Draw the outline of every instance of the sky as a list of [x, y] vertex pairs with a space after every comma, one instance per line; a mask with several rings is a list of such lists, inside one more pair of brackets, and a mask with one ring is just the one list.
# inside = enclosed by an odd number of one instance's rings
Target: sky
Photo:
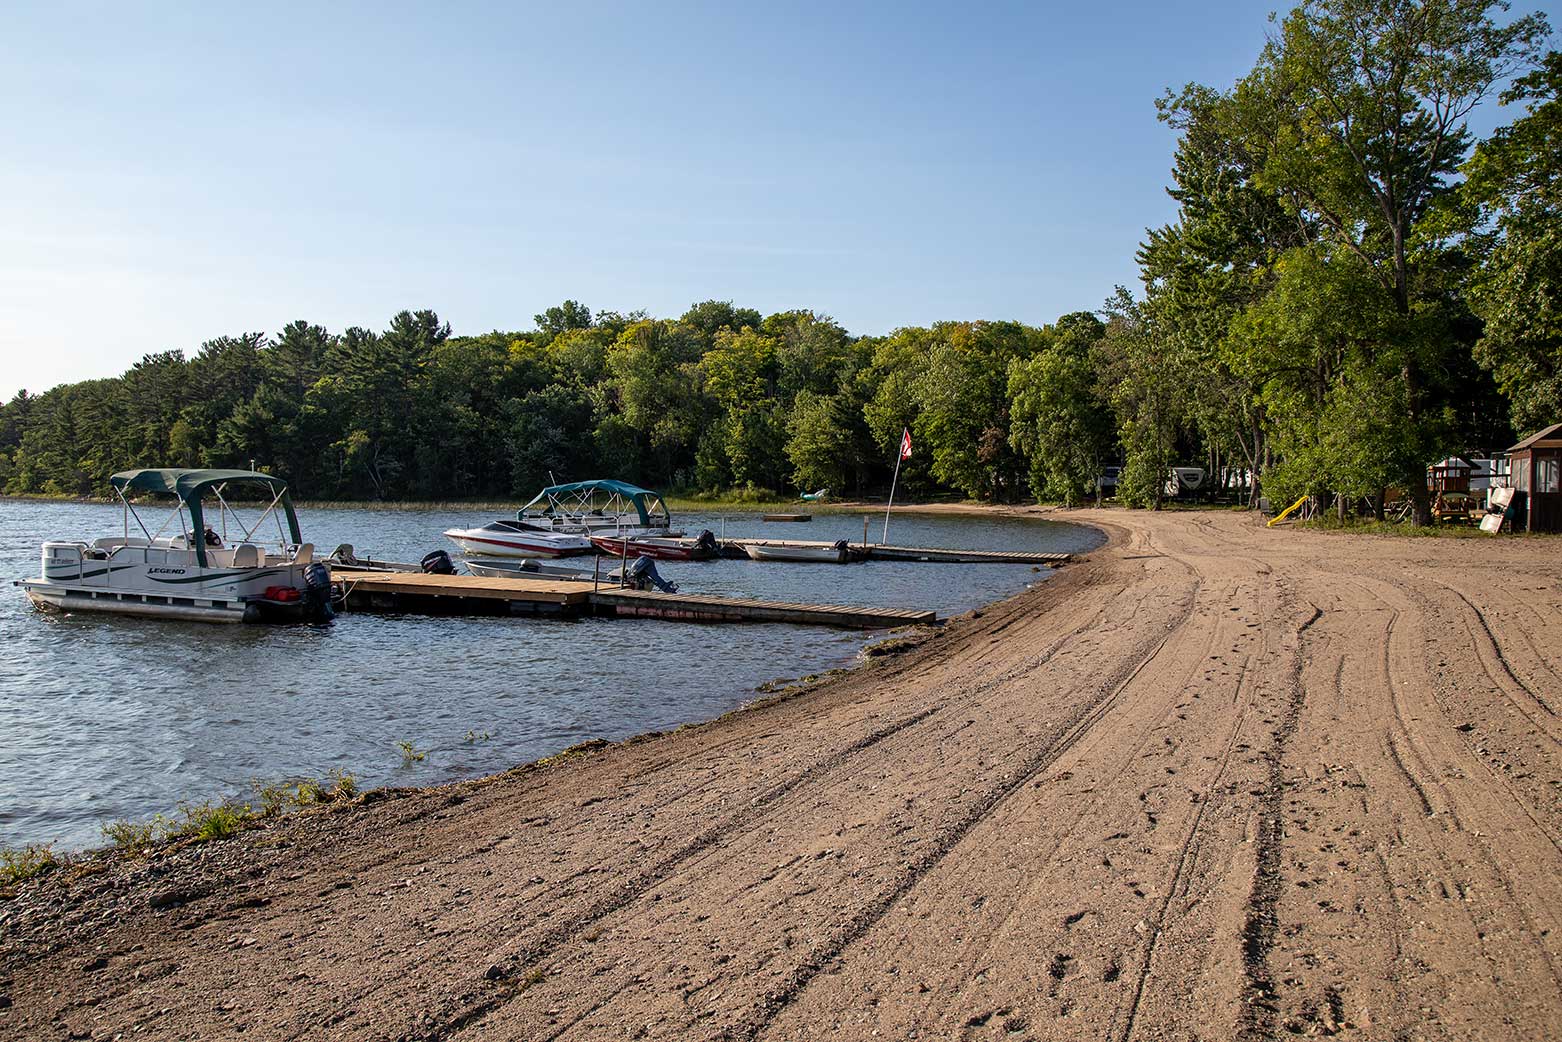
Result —
[[947, 319], [1015, 319], [1037, 324], [1099, 306], [1117, 284], [1136, 284], [1135, 245], [1175, 211], [1164, 192], [1175, 136], [1156, 120], [1154, 98], [1191, 80], [1225, 88], [1251, 67], [1264, 42], [1271, 4], [1249, 1], [980, 4], [457, 4], [44, 4], [0, 0], [0, 395], [119, 373], [146, 353], [179, 348], [192, 356], [204, 340], [308, 319], [335, 331], [354, 325], [380, 329], [400, 309], [434, 308], [459, 334], [532, 328], [534, 314], [567, 298], [601, 309], [675, 317], [697, 301], [720, 298], [764, 312], [810, 308], [863, 335]]

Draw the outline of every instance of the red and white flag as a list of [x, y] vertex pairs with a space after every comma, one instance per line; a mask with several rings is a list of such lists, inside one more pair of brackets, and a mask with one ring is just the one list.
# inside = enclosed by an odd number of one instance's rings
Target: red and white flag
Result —
[[903, 435], [901, 441], [899, 459], [909, 459], [912, 454], [912, 446], [909, 429], [903, 428]]

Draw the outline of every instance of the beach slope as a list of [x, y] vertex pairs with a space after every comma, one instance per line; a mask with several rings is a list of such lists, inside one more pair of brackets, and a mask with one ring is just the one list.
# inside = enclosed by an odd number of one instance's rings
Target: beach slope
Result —
[[1562, 558], [1554, 541], [1363, 538], [1266, 528], [1244, 514], [1087, 512], [1066, 515], [1107, 529], [1112, 542], [1049, 581], [832, 681], [709, 724], [460, 785], [393, 794], [89, 875], [45, 877], [0, 906], [0, 1036], [11, 1038], [660, 1039], [1253, 1039], [1336, 1033], [1363, 1039], [1544, 1039], [1562, 1025], [1562, 681]]

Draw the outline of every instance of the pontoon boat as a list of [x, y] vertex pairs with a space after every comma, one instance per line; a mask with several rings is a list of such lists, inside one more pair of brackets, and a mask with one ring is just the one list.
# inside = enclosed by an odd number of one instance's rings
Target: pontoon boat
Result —
[[[48, 541], [42, 546], [42, 577], [20, 582], [35, 606], [69, 612], [92, 611], [203, 621], [323, 620], [331, 616], [329, 568], [313, 560], [313, 545], [303, 542], [285, 481], [268, 474], [228, 470], [144, 469], [113, 474], [109, 483], [124, 507], [124, 534], [93, 541]], [[171, 495], [178, 501], [159, 529], [150, 532], [129, 499], [136, 492]], [[259, 517], [248, 524], [235, 508], [246, 493], [261, 492]], [[209, 518], [203, 511], [203, 497], [215, 499], [216, 515]], [[268, 518], [276, 523], [276, 539], [261, 536]], [[132, 519], [140, 534], [131, 536]]]

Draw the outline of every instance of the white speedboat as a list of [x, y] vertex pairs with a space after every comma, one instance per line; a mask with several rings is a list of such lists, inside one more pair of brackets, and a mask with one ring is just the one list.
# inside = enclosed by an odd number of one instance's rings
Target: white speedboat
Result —
[[671, 531], [670, 514], [662, 498], [658, 493], [616, 480], [591, 480], [547, 487], [517, 512], [517, 520], [547, 530], [593, 535], [646, 536], [675, 536], [683, 533]]
[[[285, 481], [268, 474], [227, 470], [143, 469], [114, 474], [109, 482], [124, 508], [123, 534], [91, 541], [47, 541], [42, 546], [42, 577], [20, 581], [31, 601], [40, 608], [69, 612], [92, 611], [202, 621], [239, 622], [326, 619], [332, 615], [329, 567], [313, 560], [313, 545], [303, 542]], [[129, 499], [136, 493], [172, 495], [177, 503], [157, 531], [148, 530]], [[248, 524], [234, 505], [261, 507], [260, 517]], [[215, 500], [215, 514], [208, 519], [202, 500]], [[267, 520], [275, 522], [276, 538], [269, 535]], [[140, 534], [131, 536], [132, 519]], [[244, 498], [259, 493], [258, 502]]]
[[522, 521], [498, 520], [477, 528], [447, 530], [443, 533], [469, 555], [487, 557], [554, 558], [572, 556], [596, 552], [593, 544], [583, 535], [551, 530]]
[[799, 563], [846, 563], [849, 558], [849, 547], [845, 540], [832, 544], [779, 544], [747, 543], [742, 546], [745, 552], [753, 561], [779, 561]]

